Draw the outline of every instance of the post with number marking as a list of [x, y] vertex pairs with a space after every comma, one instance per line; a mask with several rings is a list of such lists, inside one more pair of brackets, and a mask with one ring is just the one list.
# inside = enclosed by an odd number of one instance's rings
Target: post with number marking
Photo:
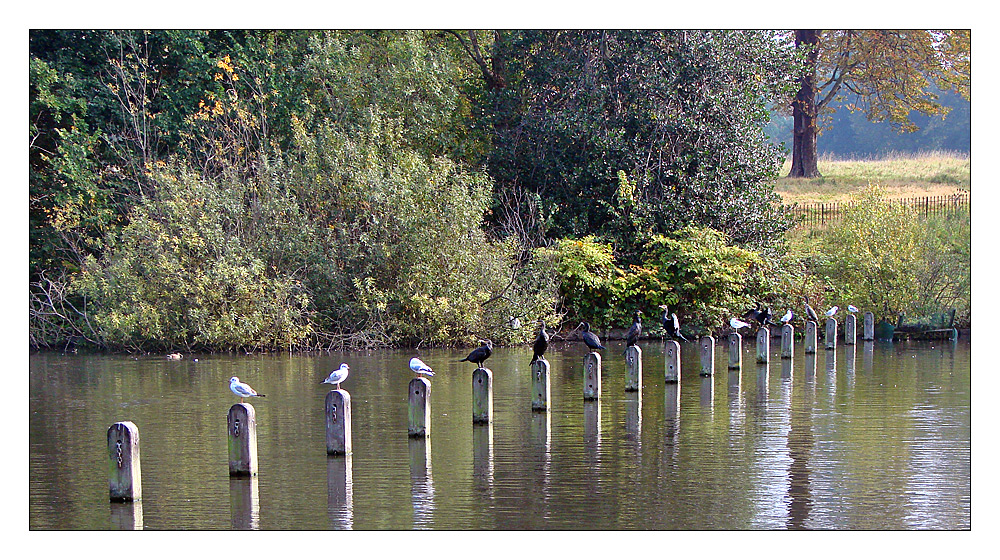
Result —
[[256, 423], [255, 410], [251, 404], [245, 403], [237, 403], [232, 406], [227, 414], [229, 472], [230, 476], [256, 476], [258, 471]]
[[533, 391], [532, 410], [539, 410], [543, 411], [548, 409], [550, 400], [550, 384], [549, 380], [550, 364], [544, 357], [540, 357], [535, 362], [531, 364], [531, 372], [533, 383]]
[[758, 330], [756, 341], [757, 355], [756, 359], [757, 363], [768, 363], [769, 359], [770, 337], [770, 331], [768, 327], [764, 326]]
[[584, 364], [584, 385], [583, 392], [584, 400], [595, 400], [599, 399], [601, 391], [601, 355], [596, 352], [591, 352], [585, 357]]
[[680, 344], [674, 340], [668, 340], [665, 345], [665, 383], [679, 383], [681, 378], [680, 359]]
[[141, 475], [139, 447], [139, 430], [131, 420], [112, 424], [107, 433], [109, 461], [109, 488], [110, 502], [129, 502], [141, 500]]
[[474, 424], [487, 424], [492, 421], [493, 407], [492, 372], [490, 369], [482, 367], [474, 370], [472, 377], [473, 405], [472, 408], [472, 420]]
[[709, 335], [701, 338], [699, 342], [700, 347], [701, 367], [700, 376], [710, 376], [714, 375], [715, 349], [715, 338]]
[[352, 453], [351, 432], [351, 400], [350, 395], [345, 389], [329, 390], [325, 400], [326, 432], [327, 455], [348, 455]]
[[636, 391], [640, 391], [642, 383], [642, 353], [640, 348], [636, 345], [631, 345], [626, 350], [626, 362], [625, 391], [629, 392]]
[[429, 380], [423, 377], [418, 377], [411, 380], [409, 384], [408, 411], [408, 436], [413, 437], [426, 437], [430, 435], [430, 404], [431, 384]]
[[728, 338], [729, 354], [729, 369], [741, 369], [742, 363], [742, 336], [738, 333], [735, 332], [730, 334]]
[[804, 348], [805, 354], [815, 354], [817, 346], [817, 329], [818, 327], [816, 322], [811, 320], [806, 322], [806, 330]]

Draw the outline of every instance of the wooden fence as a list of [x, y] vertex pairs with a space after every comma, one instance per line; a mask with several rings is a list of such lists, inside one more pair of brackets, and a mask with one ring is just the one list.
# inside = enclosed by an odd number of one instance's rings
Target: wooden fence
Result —
[[[959, 193], [952, 195], [917, 197], [894, 199], [890, 203], [904, 205], [914, 209], [921, 216], [931, 216], [946, 215], [954, 213], [961, 209], [968, 209], [971, 205], [971, 193]], [[853, 206], [853, 202], [831, 202], [829, 203], [817, 203], [797, 204], [791, 209], [792, 213], [798, 220], [798, 226], [819, 226], [828, 224], [839, 220], [847, 209]]]

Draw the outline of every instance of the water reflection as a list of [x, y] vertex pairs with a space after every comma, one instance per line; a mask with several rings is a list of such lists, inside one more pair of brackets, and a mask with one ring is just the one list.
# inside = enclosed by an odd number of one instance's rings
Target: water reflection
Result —
[[851, 395], [855, 385], [856, 345], [846, 345], [844, 350], [845, 356], [845, 374], [848, 390], [848, 396]]
[[829, 402], [833, 403], [837, 392], [836, 357], [836, 349], [830, 349], [825, 351], [825, 356], [826, 362], [825, 366], [826, 382], [826, 387], [828, 392]]
[[731, 436], [732, 445], [735, 445], [736, 441], [744, 429], [744, 412], [742, 388], [742, 380], [741, 369], [734, 369], [728, 371], [728, 397], [730, 436]]
[[548, 505], [550, 496], [552, 452], [551, 435], [551, 413], [547, 410], [534, 412], [531, 416], [531, 422], [529, 428], [529, 432], [532, 443], [532, 460], [537, 467], [532, 470], [533, 475], [532, 479], [533, 497], [540, 497], [542, 503], [534, 509], [544, 518], [548, 516]]
[[630, 444], [634, 451], [641, 451], [642, 411], [642, 391], [625, 393], [625, 438]]
[[703, 409], [710, 413], [714, 412], [714, 376], [701, 376], [700, 382], [699, 401], [702, 408]]
[[814, 402], [815, 396], [816, 362], [816, 353], [806, 353], [804, 360], [804, 383], [805, 393], [810, 403]]
[[664, 444], [663, 448], [664, 452], [671, 460], [672, 465], [676, 463], [680, 436], [680, 392], [681, 384], [679, 383], [666, 383], [664, 389], [664, 425], [663, 429], [664, 439]]
[[493, 498], [494, 472], [493, 439], [493, 422], [482, 424], [473, 424], [472, 438], [473, 442], [473, 476], [475, 488], [480, 494], [489, 499]]
[[232, 520], [232, 528], [238, 530], [260, 530], [260, 511], [258, 487], [258, 476], [252, 476], [248, 477], [230, 477], [229, 482], [231, 516]]
[[781, 371], [780, 376], [783, 381], [787, 380], [790, 384], [793, 378], [792, 372], [793, 370], [793, 359], [781, 359]]
[[583, 404], [584, 438], [584, 443], [589, 455], [596, 461], [601, 439], [601, 400], [585, 400]]
[[327, 509], [332, 529], [353, 529], [353, 479], [352, 454], [346, 455], [328, 455], [327, 460], [328, 505]]
[[757, 371], [757, 394], [759, 402], [764, 403], [768, 400], [769, 392], [769, 365], [765, 363], [758, 365]]
[[871, 378], [873, 372], [874, 356], [874, 341], [863, 341], [863, 363], [864, 373]]
[[129, 502], [110, 502], [110, 514], [111, 528], [115, 530], [143, 530], [143, 519], [142, 500]]
[[413, 511], [413, 529], [432, 529], [433, 515], [435, 510], [434, 487], [431, 466], [431, 445], [430, 438], [408, 437], [409, 461], [411, 485], [411, 499]]

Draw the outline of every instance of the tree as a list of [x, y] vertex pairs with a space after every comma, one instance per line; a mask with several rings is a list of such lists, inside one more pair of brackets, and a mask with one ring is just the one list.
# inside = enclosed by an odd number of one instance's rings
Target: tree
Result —
[[954, 91], [969, 99], [971, 80], [971, 32], [967, 30], [796, 30], [794, 39], [796, 51], [802, 54], [804, 63], [799, 80], [799, 88], [791, 104], [793, 115], [793, 144], [790, 177], [818, 177], [816, 142], [822, 113], [830, 113], [832, 101], [847, 99], [850, 111], [863, 111], [868, 119], [875, 122], [888, 121], [902, 131], [911, 131], [916, 129], [910, 116], [914, 112], [926, 115], [945, 115], [950, 109], [939, 102], [934, 86], [945, 91]]
[[738, 243], [767, 246], [785, 226], [771, 186], [780, 156], [761, 134], [767, 100], [774, 99], [788, 72], [779, 46], [768, 32], [714, 31], [505, 31], [496, 35], [486, 69], [502, 72], [501, 79], [488, 80], [479, 102], [484, 128], [492, 131], [494, 140], [487, 167], [497, 186], [492, 219], [501, 233], [520, 237], [528, 245], [544, 245], [553, 238], [596, 234], [615, 241], [617, 251], [638, 256], [644, 239], [695, 223], [723, 231]]

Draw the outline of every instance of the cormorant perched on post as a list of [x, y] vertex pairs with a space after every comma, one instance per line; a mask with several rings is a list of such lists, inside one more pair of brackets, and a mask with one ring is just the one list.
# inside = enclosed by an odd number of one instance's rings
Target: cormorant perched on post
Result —
[[637, 310], [634, 314], [632, 324], [627, 331], [625, 335], [626, 339], [625, 350], [622, 354], [625, 355], [629, 346], [635, 345], [642, 331], [640, 316], [642, 312]]
[[670, 313], [668, 305], [661, 305], [660, 307], [664, 312], [662, 318], [661, 317], [663, 327], [670, 339], [676, 338], [680, 338], [681, 340], [688, 341], [681, 333], [678, 319], [676, 313]]
[[590, 330], [590, 324], [582, 321], [578, 327], [583, 327], [583, 331], [581, 336], [584, 343], [592, 350], [601, 350], [606, 349], [601, 343], [599, 337]]
[[818, 323], [818, 318], [814, 310], [809, 304], [809, 300], [808, 296], [804, 296], [805, 304], [805, 308], [806, 314], [808, 319]]
[[772, 316], [772, 312], [769, 306], [761, 309], [762, 306], [760, 302], [757, 302], [754, 309], [748, 310], [743, 317], [748, 320], [752, 320], [758, 322], [761, 326], [765, 326], [767, 324], [773, 324], [770, 320]]
[[476, 363], [481, 369], [483, 366], [483, 362], [491, 356], [492, 352], [492, 344], [491, 340], [484, 340], [480, 339], [482, 345], [471, 352], [467, 357], [459, 361], [462, 362], [467, 362]]
[[535, 363], [539, 357], [542, 357], [547, 348], [549, 337], [545, 329], [545, 324], [543, 320], [539, 320], [540, 327], [539, 332], [533, 344], [533, 357], [529, 365]]

